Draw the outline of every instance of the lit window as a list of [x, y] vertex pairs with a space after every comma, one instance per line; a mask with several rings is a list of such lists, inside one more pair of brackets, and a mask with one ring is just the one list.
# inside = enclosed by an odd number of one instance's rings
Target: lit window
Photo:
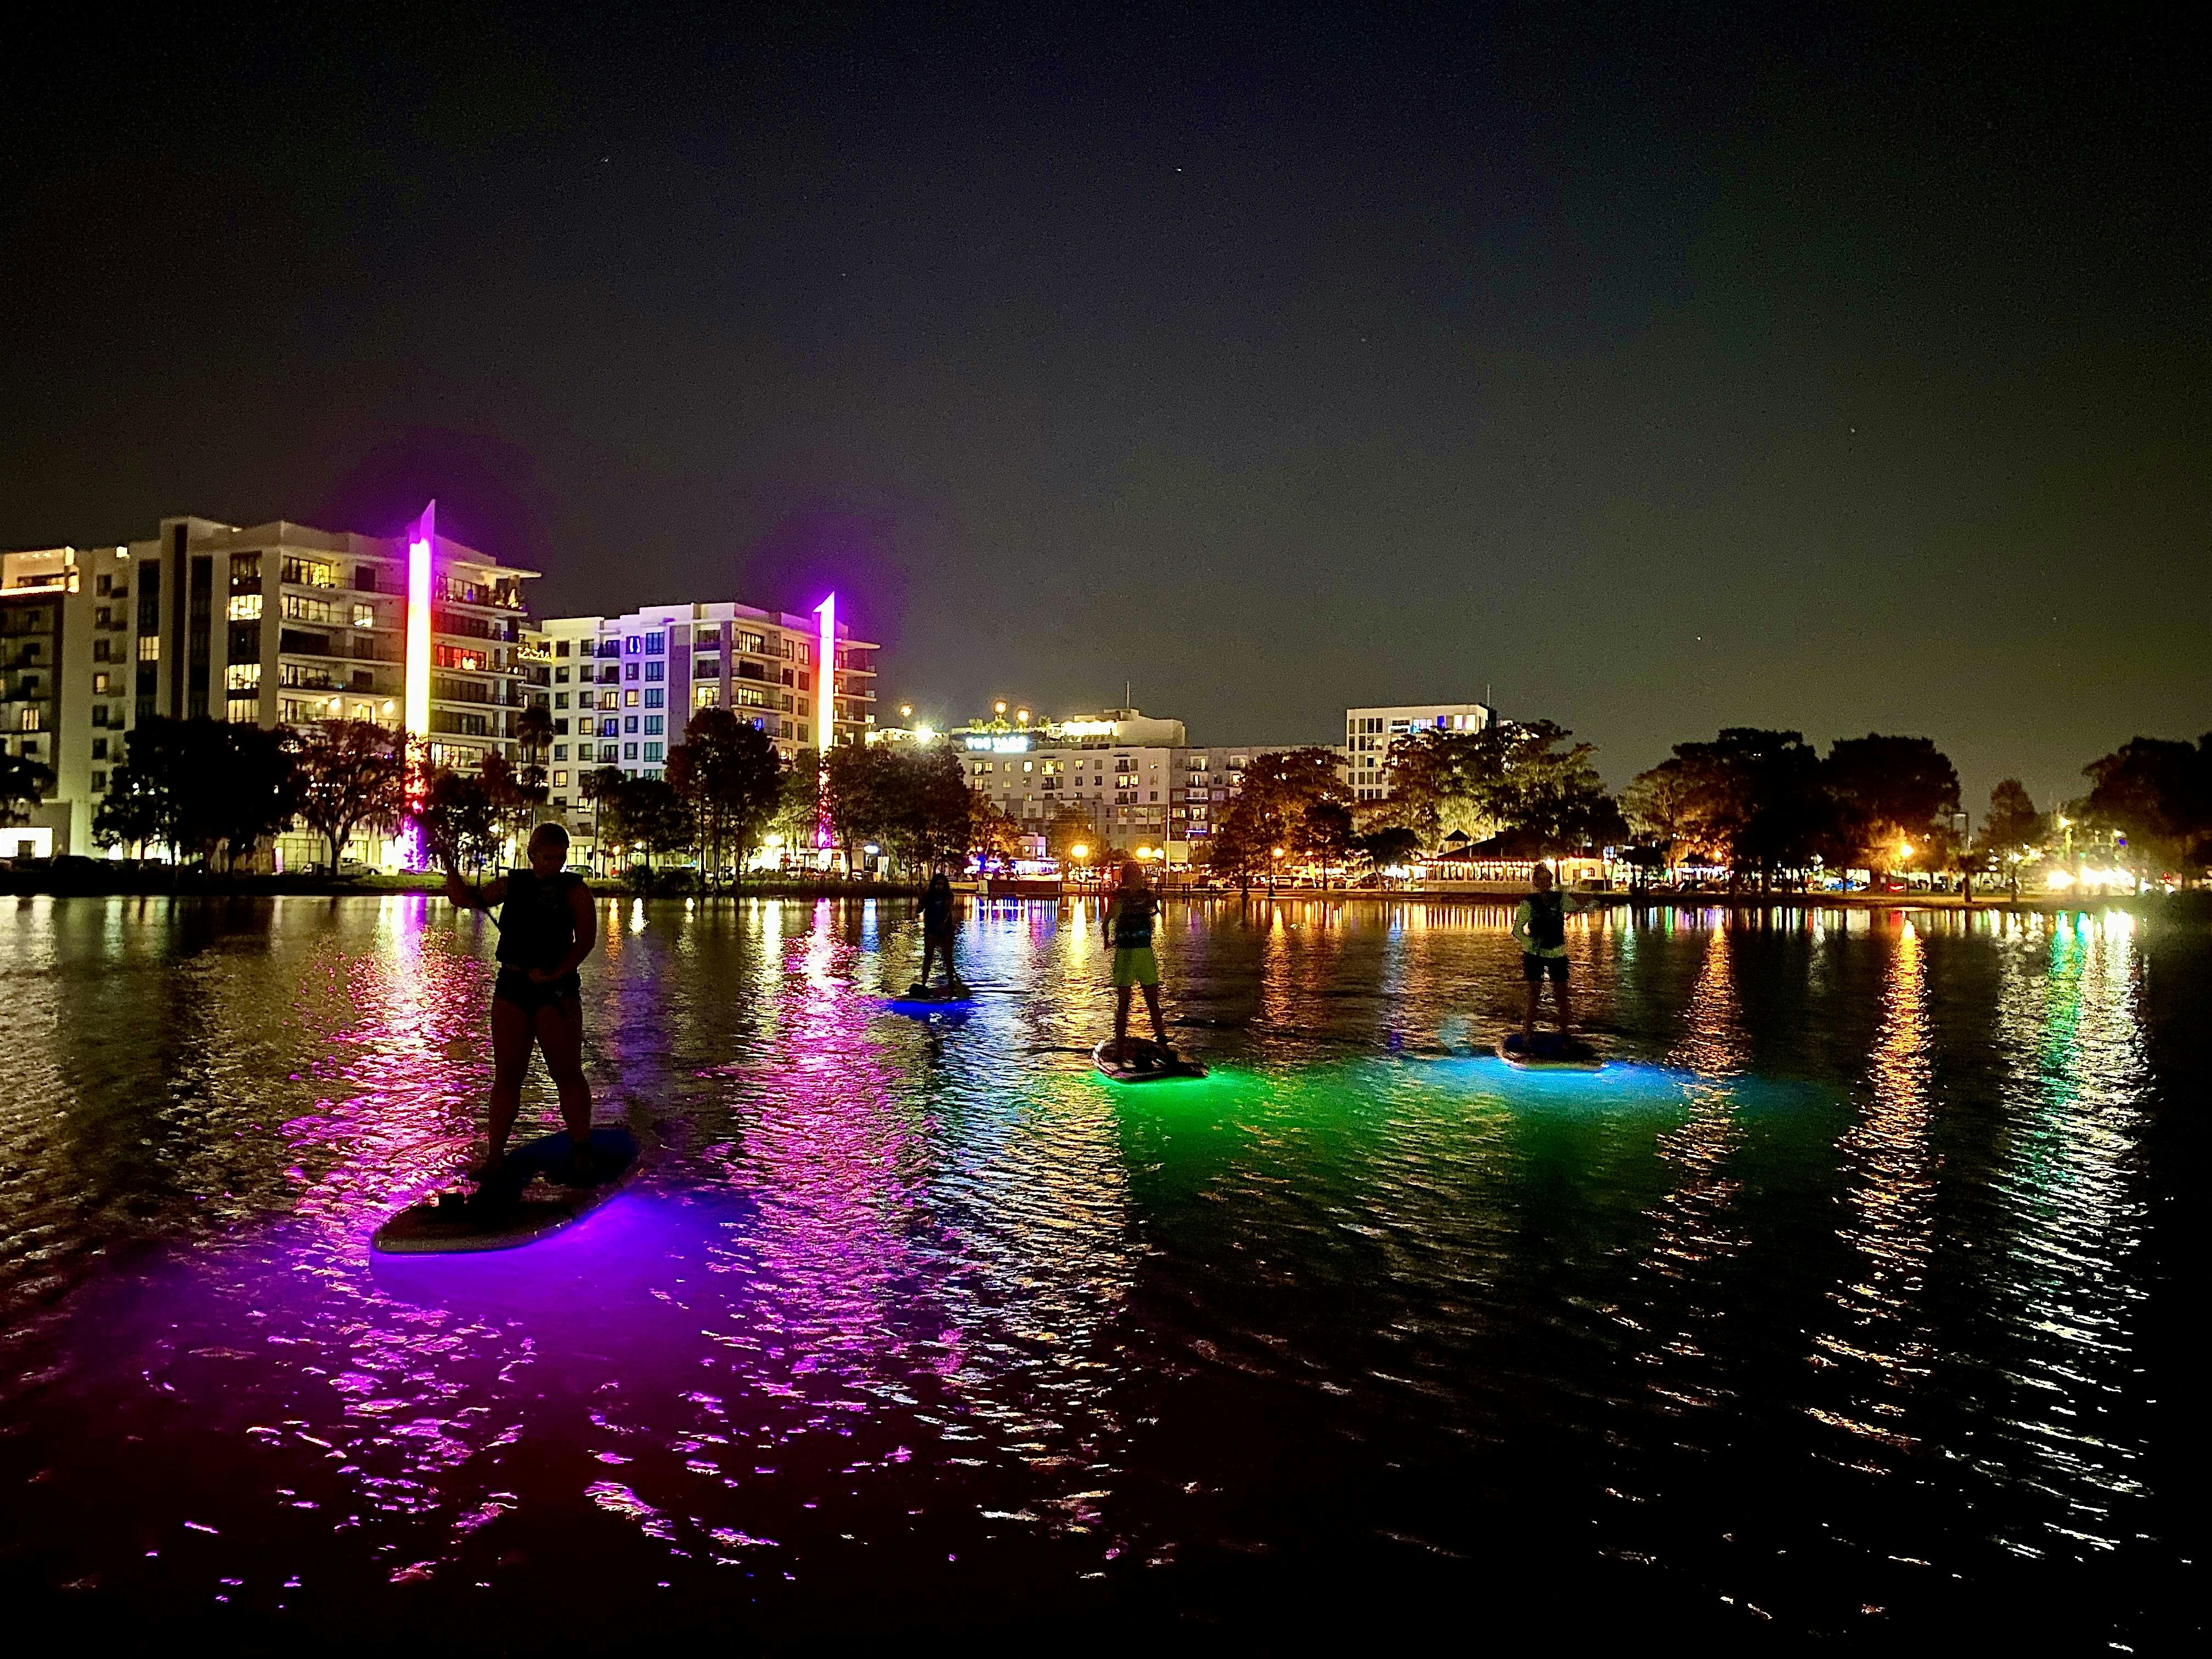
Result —
[[232, 664], [226, 668], [226, 689], [230, 691], [251, 690], [258, 688], [261, 674], [261, 665], [258, 663]]
[[96, 696], [105, 694], [110, 690], [110, 676], [105, 672], [98, 672], [94, 676], [94, 691]]
[[640, 692], [634, 689], [626, 691], [623, 695], [623, 706], [634, 708], [640, 705]]
[[158, 661], [160, 655], [160, 640], [158, 635], [143, 635], [139, 638], [137, 654], [139, 660], [146, 662]]
[[[556, 770], [553, 775], [552, 782], [555, 787], [566, 787], [569, 776], [565, 770]], [[556, 752], [556, 758], [565, 758], [565, 750]]]
[[259, 620], [263, 611], [263, 596], [258, 592], [232, 595], [228, 600], [227, 611], [228, 620], [234, 622]]
[[625, 640], [625, 654], [633, 655], [639, 655], [641, 647], [641, 637], [638, 635], [630, 635]]
[[600, 734], [603, 738], [617, 736], [619, 730], [619, 723], [616, 718], [609, 717], [603, 720], [601, 723]]
[[715, 707], [719, 701], [719, 686], [711, 683], [695, 686], [695, 705], [701, 708]]

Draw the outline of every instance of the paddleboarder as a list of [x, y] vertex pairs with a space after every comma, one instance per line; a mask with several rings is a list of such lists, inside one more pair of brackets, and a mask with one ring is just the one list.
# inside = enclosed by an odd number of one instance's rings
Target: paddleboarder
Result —
[[941, 871], [933, 874], [921, 902], [924, 954], [917, 985], [927, 989], [933, 958], [941, 955], [948, 990], [959, 985], [953, 961], [953, 946], [957, 928], [957, 900], [946, 875]]
[[1133, 990], [1142, 989], [1156, 1042], [1168, 1061], [1176, 1058], [1165, 1033], [1159, 998], [1159, 972], [1152, 942], [1160, 904], [1141, 864], [1132, 859], [1122, 863], [1116, 889], [1101, 920], [1113, 954], [1112, 979], [1116, 996], [1114, 1054], [1117, 1062], [1127, 1060], [1127, 1034]]
[[478, 886], [465, 883], [448, 861], [446, 895], [456, 906], [499, 913], [498, 973], [490, 1012], [495, 1075], [490, 1095], [488, 1155], [473, 1176], [481, 1184], [499, 1176], [533, 1045], [541, 1049], [557, 1090], [562, 1116], [570, 1140], [571, 1177], [590, 1177], [592, 1098], [581, 1063], [582, 1016], [578, 966], [598, 943], [598, 921], [583, 877], [564, 868], [570, 840], [564, 828], [550, 822], [538, 825], [527, 844], [528, 866]]
[[1569, 966], [1565, 938], [1565, 918], [1569, 910], [1583, 908], [1557, 887], [1553, 870], [1540, 861], [1531, 870], [1533, 891], [1517, 908], [1510, 932], [1522, 946], [1526, 1003], [1522, 1036], [1523, 1051], [1533, 1049], [1542, 984], [1547, 977], [1552, 986], [1562, 1043], [1569, 1037], [1573, 1022]]

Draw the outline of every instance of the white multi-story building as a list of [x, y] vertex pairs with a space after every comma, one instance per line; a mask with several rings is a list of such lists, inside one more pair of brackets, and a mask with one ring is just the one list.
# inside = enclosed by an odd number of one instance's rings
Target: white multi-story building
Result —
[[49, 651], [57, 702], [31, 715], [0, 708], [20, 750], [25, 719], [52, 720], [57, 788], [40, 809], [56, 852], [92, 853], [91, 825], [129, 731], [147, 717], [209, 718], [270, 726], [339, 718], [374, 720], [422, 738], [438, 763], [472, 770], [494, 753], [514, 760], [513, 712], [520, 707], [521, 583], [535, 575], [436, 534], [430, 512], [393, 538], [324, 531], [284, 521], [244, 528], [188, 515], [162, 520], [158, 537], [110, 550], [62, 549], [6, 556], [6, 589], [47, 597], [59, 637]]
[[1473, 702], [1437, 705], [1356, 707], [1346, 709], [1344, 746], [1339, 752], [1339, 775], [1359, 800], [1381, 800], [1389, 794], [1387, 763], [1392, 745], [1413, 732], [1429, 730], [1462, 732], [1483, 731], [1496, 724], [1496, 710], [1488, 704]]
[[824, 610], [804, 617], [725, 601], [648, 606], [619, 617], [580, 617], [547, 620], [530, 630], [532, 677], [541, 669], [546, 678], [530, 690], [548, 707], [555, 726], [550, 764], [550, 805], [567, 811], [580, 806], [582, 774], [612, 766], [634, 775], [659, 776], [694, 710], [727, 707], [770, 736], [787, 765], [807, 750], [863, 740], [874, 725], [876, 644], [854, 638], [848, 625], [835, 620], [834, 600], [825, 602], [836, 659], [823, 679]]
[[1174, 757], [1187, 741], [1182, 721], [1146, 717], [1133, 709], [1113, 709], [1060, 721], [1007, 722], [1003, 718], [956, 728], [945, 737], [963, 755], [970, 785], [1031, 835], [1043, 836], [1053, 819], [1073, 811], [1090, 819], [1092, 842], [1103, 849], [1166, 846]]
[[55, 775], [52, 788], [28, 812], [27, 823], [0, 828], [0, 857], [90, 854], [92, 817], [112, 764], [120, 758], [129, 718], [131, 556], [127, 548], [65, 548], [0, 554], [0, 742], [6, 752], [46, 766]]

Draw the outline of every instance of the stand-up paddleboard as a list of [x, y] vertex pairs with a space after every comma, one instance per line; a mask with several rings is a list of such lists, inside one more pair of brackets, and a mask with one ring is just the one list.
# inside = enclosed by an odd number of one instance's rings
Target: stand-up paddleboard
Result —
[[927, 986], [917, 981], [909, 985], [904, 992], [892, 1000], [902, 1002], [928, 1003], [959, 1002], [971, 1000], [973, 993], [964, 983], [956, 981], [934, 986]]
[[1128, 1040], [1123, 1058], [1115, 1059], [1114, 1039], [1102, 1040], [1091, 1051], [1095, 1066], [1104, 1076], [1115, 1082], [1135, 1083], [1204, 1078], [1209, 1074], [1206, 1066], [1183, 1059], [1151, 1040], [1133, 1037]]
[[586, 1178], [573, 1170], [569, 1139], [565, 1131], [545, 1135], [509, 1151], [499, 1176], [465, 1197], [451, 1193], [403, 1211], [379, 1229], [372, 1241], [374, 1249], [386, 1254], [428, 1254], [487, 1251], [520, 1247], [568, 1227], [605, 1201], [628, 1177], [635, 1167], [639, 1149], [632, 1135], [620, 1127], [598, 1127], [591, 1134], [592, 1168]]
[[1517, 1068], [1528, 1070], [1564, 1070], [1595, 1072], [1601, 1068], [1603, 1062], [1598, 1053], [1579, 1039], [1557, 1032], [1539, 1032], [1532, 1043], [1524, 1048], [1521, 1033], [1513, 1031], [1498, 1037], [1494, 1048], [1499, 1058]]

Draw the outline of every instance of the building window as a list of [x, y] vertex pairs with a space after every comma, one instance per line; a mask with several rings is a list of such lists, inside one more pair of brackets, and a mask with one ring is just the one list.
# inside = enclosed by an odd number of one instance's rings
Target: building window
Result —
[[695, 686], [695, 703], [697, 708], [705, 708], [718, 706], [720, 688], [715, 684], [702, 684]]
[[652, 687], [646, 689], [644, 695], [644, 706], [647, 708], [660, 708], [665, 706], [665, 688]]
[[639, 706], [641, 695], [637, 690], [632, 689], [625, 691], [623, 695], [623, 706], [633, 708]]
[[618, 720], [613, 717], [606, 717], [601, 721], [600, 734], [603, 738], [618, 736], [619, 727]]
[[628, 742], [622, 745], [624, 752], [622, 758], [634, 762], [638, 757], [638, 744], [635, 742]]
[[564, 744], [556, 744], [552, 750], [552, 757], [556, 762], [563, 761], [568, 758], [568, 746]]
[[603, 763], [611, 763], [618, 758], [617, 751], [618, 744], [612, 743], [603, 743], [600, 748], [600, 758]]
[[665, 637], [663, 633], [647, 633], [644, 637], [644, 651], [647, 655], [657, 656], [665, 654]]
[[261, 665], [258, 662], [233, 663], [226, 668], [226, 690], [234, 692], [258, 690], [261, 677]]
[[237, 622], [258, 620], [263, 613], [263, 596], [258, 592], [230, 595], [227, 605], [227, 617], [228, 621]]
[[611, 710], [619, 706], [618, 693], [613, 690], [608, 690], [601, 694], [599, 706], [603, 709]]
[[623, 718], [623, 729], [625, 733], [631, 734], [636, 733], [639, 728], [639, 715], [628, 715]]
[[630, 635], [626, 638], [624, 644], [625, 653], [633, 656], [639, 655], [641, 647], [641, 635]]
[[[568, 658], [570, 654], [570, 641], [564, 640], [554, 642], [554, 655], [557, 658]], [[560, 670], [561, 677], [565, 680], [567, 670]]]
[[569, 683], [569, 670], [566, 667], [556, 667], [554, 672], [553, 684], [564, 685]]
[[663, 744], [657, 742], [647, 742], [644, 745], [644, 760], [650, 762], [659, 762], [662, 757]]
[[[568, 774], [564, 770], [556, 770], [553, 775], [552, 781], [554, 787], [565, 787], [568, 781]], [[565, 754], [556, 755], [556, 758], [565, 758]]]
[[664, 715], [646, 715], [644, 719], [644, 732], [647, 736], [662, 734], [664, 731]]
[[92, 773], [92, 789], [95, 792], [104, 792], [107, 786], [107, 775], [105, 770], [96, 770]]
[[651, 661], [645, 665], [645, 679], [648, 681], [659, 681], [664, 678], [665, 664], [660, 661]]
[[637, 681], [640, 678], [641, 664], [633, 662], [624, 665], [624, 679], [630, 681]]
[[569, 707], [569, 694], [566, 692], [556, 692], [553, 694], [552, 707], [556, 709], [564, 710]]
[[155, 662], [160, 659], [160, 636], [156, 634], [144, 634], [138, 640], [137, 657], [141, 662]]

